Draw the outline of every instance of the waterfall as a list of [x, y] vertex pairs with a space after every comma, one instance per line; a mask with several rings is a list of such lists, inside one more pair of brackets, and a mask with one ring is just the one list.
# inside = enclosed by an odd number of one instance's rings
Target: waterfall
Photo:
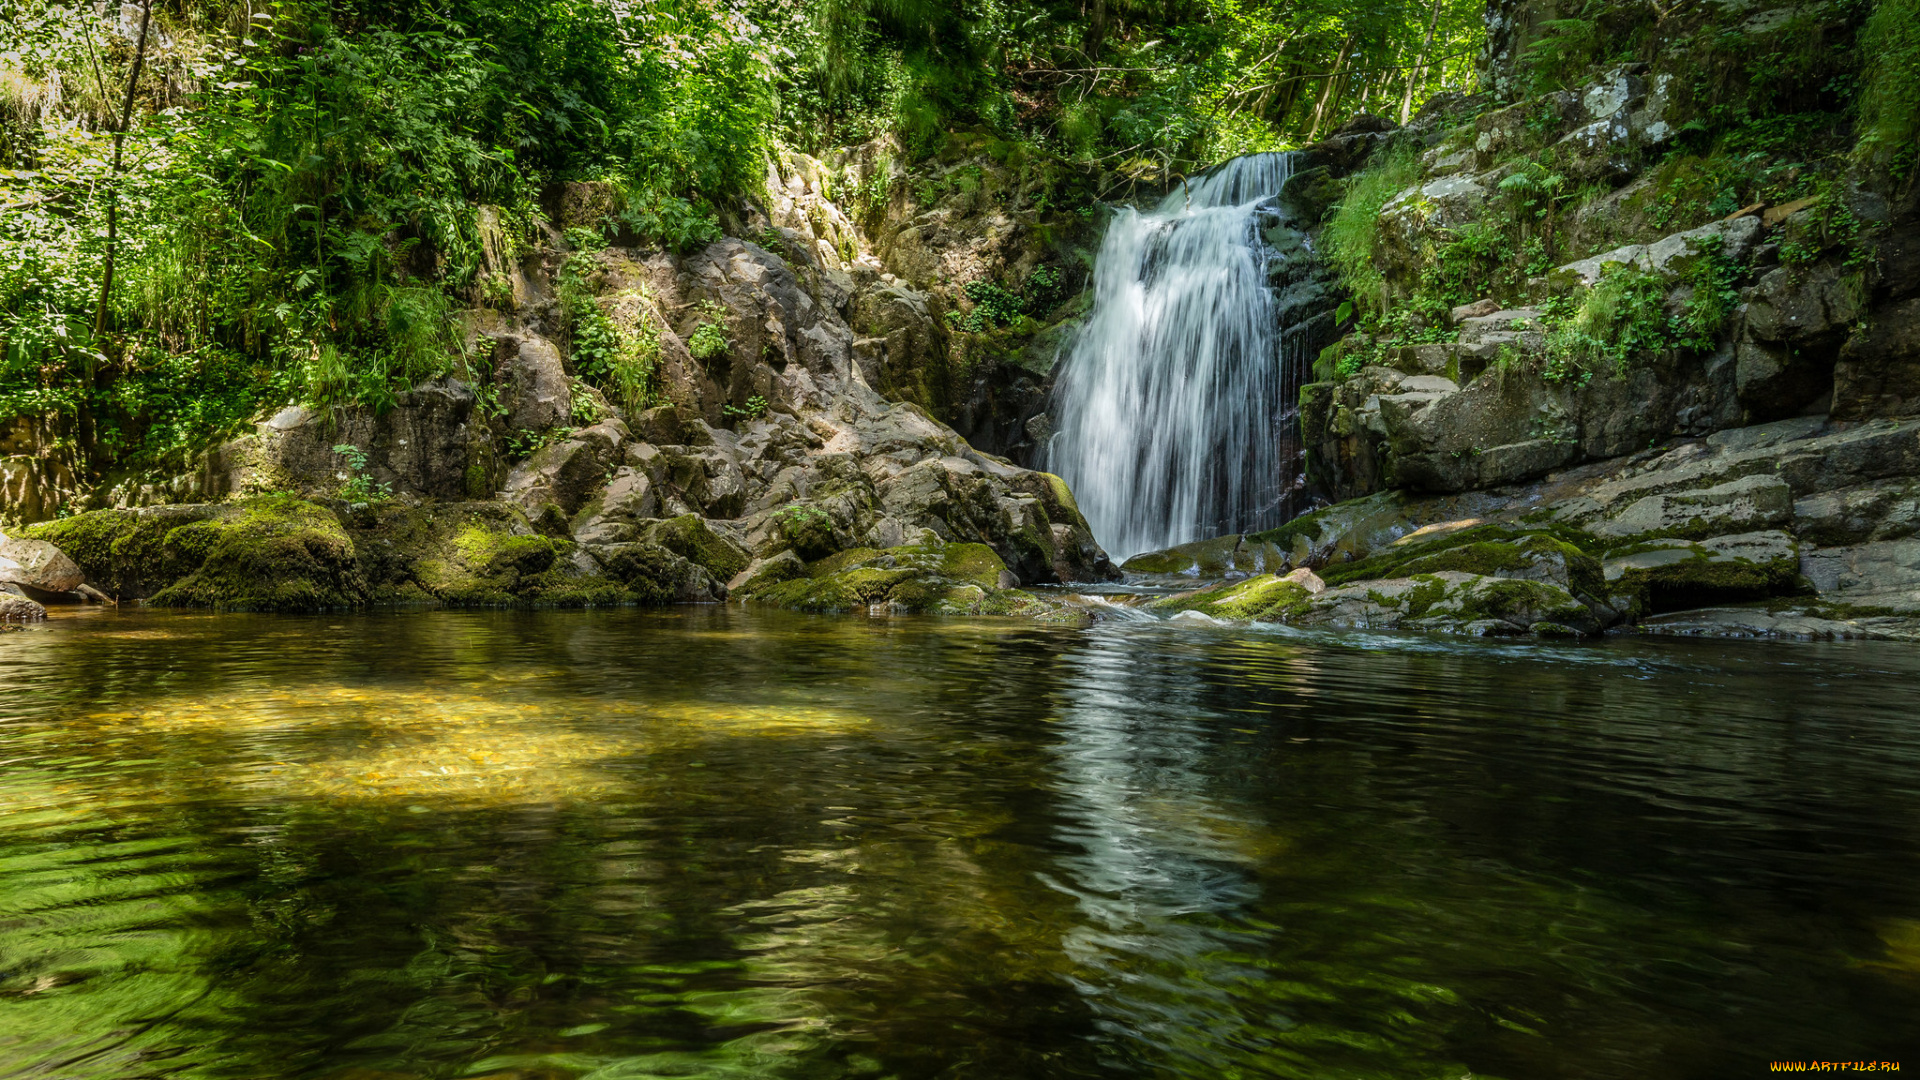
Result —
[[1290, 332], [1270, 282], [1270, 269], [1284, 269], [1284, 257], [1261, 236], [1261, 225], [1284, 217], [1273, 201], [1291, 175], [1294, 154], [1272, 153], [1236, 158], [1176, 189], [1149, 213], [1121, 208], [1111, 224], [1096, 260], [1093, 308], [1066, 356], [1055, 392], [1055, 433], [1047, 449], [1048, 467], [1068, 481], [1099, 542], [1118, 562], [1132, 555], [1224, 533], [1255, 531], [1280, 524], [1289, 516], [1297, 463], [1295, 423], [1299, 376], [1311, 335]]

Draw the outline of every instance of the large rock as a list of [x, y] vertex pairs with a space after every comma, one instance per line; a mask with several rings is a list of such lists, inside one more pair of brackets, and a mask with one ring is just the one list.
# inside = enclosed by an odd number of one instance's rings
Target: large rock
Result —
[[72, 592], [85, 583], [85, 576], [79, 567], [56, 546], [43, 540], [20, 538], [0, 534], [0, 584], [11, 584], [36, 593], [58, 594]]
[[1548, 274], [1548, 286], [1557, 292], [1564, 293], [1592, 287], [1613, 268], [1627, 268], [1673, 280], [1681, 278], [1696, 266], [1700, 258], [1713, 254], [1743, 265], [1751, 256], [1762, 236], [1762, 226], [1755, 217], [1746, 216], [1672, 234], [1652, 243], [1627, 245], [1558, 267]]
[[855, 295], [849, 320], [858, 336], [853, 345], [862, 376], [869, 385], [892, 398], [915, 402], [930, 409], [944, 408], [950, 395], [944, 335], [930, 304], [931, 296], [898, 283], [877, 282]]
[[1603, 566], [1610, 591], [1632, 597], [1639, 611], [1660, 612], [1811, 592], [1800, 573], [1799, 544], [1786, 532], [1771, 530], [1694, 541], [1678, 539], [1653, 540], [1608, 553]]
[[610, 480], [632, 436], [622, 421], [608, 420], [542, 448], [525, 461], [513, 467], [507, 481], [506, 498], [536, 521], [558, 520], [563, 528]]
[[98, 586], [122, 596], [139, 596], [152, 589], [148, 601], [158, 606], [203, 607], [248, 611], [309, 611], [352, 608], [368, 600], [367, 584], [352, 543], [338, 517], [324, 508], [288, 495], [258, 497], [236, 505], [169, 513], [167, 508], [95, 511], [39, 526], [37, 535], [61, 544]]
[[1841, 605], [1860, 613], [1920, 617], [1920, 539], [1910, 538], [1878, 541], [1806, 552], [1801, 561], [1802, 571], [1824, 601]]
[[1413, 288], [1422, 269], [1428, 264], [1435, 236], [1477, 221], [1485, 215], [1491, 195], [1489, 185], [1470, 175], [1452, 175], [1432, 181], [1396, 195], [1381, 209], [1376, 234], [1375, 263], [1393, 296], [1404, 296]]
[[[387, 605], [444, 605], [466, 607], [581, 606], [718, 600], [726, 594], [702, 565], [653, 541], [585, 548], [540, 533], [516, 507], [504, 502], [431, 502], [413, 505], [395, 499], [353, 507], [328, 507], [282, 495], [227, 504], [99, 510], [35, 526], [35, 537], [64, 545], [91, 581], [125, 599], [146, 599], [155, 605], [249, 610], [312, 611]], [[700, 536], [669, 521], [653, 539], [678, 543], [704, 558]], [[723, 552], [717, 565], [734, 565], [738, 554]]]
[[1755, 474], [1703, 489], [1646, 495], [1618, 512], [1588, 525], [1592, 533], [1611, 542], [1641, 539], [1712, 536], [1783, 527], [1794, 518], [1794, 498], [1790, 486], [1777, 476]]
[[572, 410], [572, 384], [558, 350], [550, 341], [534, 333], [512, 333], [493, 336], [493, 374], [508, 428], [524, 431], [542, 431], [568, 423]]
[[934, 543], [881, 549], [853, 548], [807, 565], [800, 572], [762, 573], [742, 583], [741, 595], [748, 603], [811, 612], [865, 611], [871, 614], [893, 614], [1020, 615], [1052, 621], [1082, 622], [1088, 618], [1083, 610], [1060, 601], [1044, 601], [1034, 595], [1011, 587], [1012, 575], [991, 549], [979, 544]]
[[1832, 415], [1836, 420], [1920, 415], [1920, 298], [1913, 298], [1874, 312], [1868, 326], [1851, 334], [1842, 348], [1833, 373]]
[[46, 617], [46, 609], [41, 604], [27, 597], [0, 591], [0, 623], [27, 622], [42, 620]]
[[[1742, 325], [1738, 375], [1739, 399], [1755, 419], [1766, 420], [1794, 414], [1825, 396], [1834, 384], [1836, 359], [1851, 327], [1866, 313], [1868, 297], [1864, 275], [1828, 261], [1805, 267], [1778, 267], [1762, 277], [1753, 290]], [[1883, 368], [1873, 360], [1885, 355], [1868, 335], [1862, 339], [1862, 355], [1867, 361], [1861, 370]]]
[[1905, 477], [1805, 495], [1792, 505], [1793, 532], [1803, 541], [1824, 546], [1846, 546], [1873, 540], [1892, 540], [1920, 534], [1920, 478]]
[[490, 434], [475, 413], [477, 399], [472, 389], [453, 378], [432, 381], [398, 396], [391, 408], [382, 411], [360, 406], [327, 412], [291, 406], [256, 426], [256, 434], [221, 447], [219, 464], [229, 473], [217, 483], [206, 484], [204, 494], [295, 490], [309, 496], [330, 496], [357, 477], [352, 458], [333, 449], [345, 444], [365, 457], [362, 478], [376, 489], [396, 494], [455, 499], [488, 494], [492, 452]]

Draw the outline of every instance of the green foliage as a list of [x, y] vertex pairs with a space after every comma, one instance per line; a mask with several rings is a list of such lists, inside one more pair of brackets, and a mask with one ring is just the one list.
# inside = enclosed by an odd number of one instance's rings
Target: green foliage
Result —
[[616, 223], [644, 239], [681, 253], [695, 251], [719, 239], [722, 235], [719, 227], [710, 215], [700, 211], [684, 198], [656, 193], [642, 196], [629, 195], [622, 209], [616, 216]]
[[1673, 281], [1627, 267], [1610, 267], [1571, 311], [1560, 305], [1548, 310], [1547, 346], [1543, 371], [1549, 381], [1576, 380], [1584, 384], [1596, 371], [1621, 372], [1651, 354], [1670, 349], [1710, 350], [1738, 309], [1741, 266], [1719, 253], [1720, 237], [1712, 237], [1692, 259], [1678, 286], [1683, 300], [1674, 311]]
[[[134, 48], [119, 9], [53, 0], [0, 0], [0, 417], [49, 414], [79, 430], [90, 473], [182, 463], [196, 450], [289, 403], [385, 408], [422, 380], [453, 373], [480, 382], [460, 348], [459, 309], [512, 306], [511, 265], [555, 183], [594, 180], [617, 191], [607, 218], [566, 232], [575, 254], [626, 237], [686, 252], [710, 243], [763, 183], [770, 142], [815, 149], [890, 133], [908, 161], [985, 151], [1009, 173], [1011, 188], [983, 193], [1043, 214], [1065, 199], [1054, 173], [1062, 154], [1102, 186], [1072, 193], [1070, 205], [1090, 221], [1111, 191], [1167, 182], [1225, 154], [1279, 147], [1332, 129], [1359, 108], [1381, 114], [1468, 81], [1480, 8], [1467, 0], [1398, 0], [1363, 8], [1317, 0], [1281, 7], [1234, 0], [1109, 0], [1092, 8], [1064, 0], [659, 0], [644, 5], [576, 0], [294, 0], [248, 5], [216, 0], [155, 5], [157, 53], [137, 86], [124, 176], [110, 175], [114, 106]], [[662, 322], [654, 311], [623, 331], [573, 288], [563, 288], [562, 309], [579, 377], [628, 409], [649, 402]], [[1059, 306], [1064, 275], [1047, 267], [1019, 286], [974, 285], [962, 330], [996, 332]], [[898, 197], [902, 165], [886, 153], [832, 194], [869, 222]], [[116, 285], [95, 341], [107, 191], [119, 202]], [[988, 179], [958, 171], [953, 191]], [[695, 344], [713, 359], [712, 330]]]
[[[623, 332], [607, 315], [584, 279], [584, 259], [577, 254], [562, 265], [558, 290], [561, 307], [566, 316], [574, 371], [582, 379], [606, 393], [611, 400], [630, 413], [642, 410], [652, 403], [654, 374], [658, 366], [660, 347], [657, 328], [652, 327], [646, 314], [645, 297], [640, 295], [642, 314], [634, 332]], [[574, 411], [580, 411], [577, 398]]]
[[1583, 17], [1570, 17], [1545, 20], [1537, 25], [1541, 35], [1530, 43], [1518, 61], [1531, 93], [1542, 94], [1577, 84], [1604, 53], [1608, 44], [1607, 36], [1600, 22], [1592, 16], [1599, 5], [1590, 2], [1582, 8]]
[[1360, 312], [1378, 313], [1384, 305], [1383, 283], [1374, 261], [1379, 214], [1388, 201], [1417, 182], [1423, 173], [1417, 153], [1410, 147], [1399, 147], [1379, 156], [1350, 180], [1342, 200], [1332, 209], [1321, 236], [1322, 251]]
[[1920, 156], [1920, 0], [1879, 0], [1860, 35], [1860, 54], [1867, 64], [1859, 99], [1859, 151], [1862, 156], [1890, 163], [1904, 176]]
[[1473, 222], [1450, 231], [1446, 240], [1436, 247], [1433, 258], [1422, 278], [1414, 306], [1428, 309], [1423, 313], [1436, 320], [1444, 318], [1448, 309], [1504, 290], [1509, 291], [1524, 283], [1523, 272], [1516, 260], [1511, 240], [1501, 229], [1487, 223]]
[[[962, 332], [978, 334], [1014, 324], [1022, 319], [1045, 314], [1058, 305], [1063, 294], [1063, 277], [1057, 268], [1042, 265], [1031, 274], [1018, 293], [986, 280], [970, 281], [964, 287], [965, 294], [974, 306], [967, 312], [951, 309], [945, 315], [950, 326]], [[1036, 328], [1030, 321], [1027, 326]]]
[[[0, 155], [0, 225], [0, 413], [38, 412], [81, 418], [93, 469], [174, 459], [288, 400], [383, 407], [418, 381], [463, 368], [450, 313], [457, 307], [510, 302], [510, 281], [484, 269], [477, 205], [497, 205], [518, 232], [529, 229], [543, 189], [555, 179], [612, 179], [624, 194], [618, 225], [682, 250], [717, 238], [713, 208], [760, 184], [770, 110], [766, 55], [742, 15], [708, 0], [670, 0], [636, 7], [560, 0], [454, 0], [446, 4], [343, 5], [307, 0], [244, 8], [210, 4], [156, 5], [155, 21], [173, 67], [141, 80], [125, 156], [137, 166], [112, 184], [102, 85], [124, 79], [131, 45], [118, 14], [46, 0], [8, 0], [0, 39]], [[116, 189], [122, 210], [117, 280], [103, 340], [92, 341], [92, 307], [100, 292], [104, 191]], [[632, 362], [602, 375], [635, 399], [640, 386]], [[605, 243], [591, 228], [568, 236], [580, 251]]]
[[347, 466], [348, 476], [340, 485], [336, 492], [337, 497], [350, 503], [357, 502], [368, 503], [391, 498], [391, 484], [375, 483], [367, 472], [367, 454], [351, 444], [339, 444], [332, 447], [333, 452], [341, 457]]
[[769, 409], [769, 403], [765, 397], [760, 395], [752, 395], [742, 406], [724, 405], [722, 410], [724, 415], [731, 417], [743, 419], [758, 419], [764, 417]]
[[727, 356], [730, 345], [722, 327], [717, 323], [709, 321], [701, 321], [687, 339], [688, 349], [694, 358], [703, 362], [709, 362]]
[[[1258, 5], [1239, 0], [1194, 0], [1171, 4], [1110, 0], [1094, 6], [1060, 0], [756, 0], [752, 16], [794, 61], [780, 65], [777, 87], [783, 140], [807, 151], [893, 133], [914, 161], [942, 152], [948, 133], [963, 127], [1036, 142], [1076, 160], [1117, 168], [1127, 182], [1151, 175], [1165, 181], [1231, 154], [1273, 149], [1334, 128], [1352, 112], [1397, 113], [1403, 95], [1414, 106], [1443, 86], [1464, 90], [1469, 82], [1482, 9], [1466, 0], [1398, 0], [1362, 7], [1313, 0], [1291, 5]], [[1439, 16], [1428, 43], [1429, 18]]]
[[571, 436], [576, 429], [569, 427], [557, 427], [539, 430], [523, 429], [509, 433], [505, 441], [508, 457], [515, 460], [524, 460], [553, 444]]
[[599, 230], [578, 226], [564, 229], [563, 240], [574, 252], [586, 254], [604, 250], [608, 245], [604, 234]]
[[1611, 267], [1585, 295], [1571, 318], [1550, 327], [1547, 337], [1547, 370], [1550, 378], [1562, 378], [1599, 369], [1622, 370], [1639, 354], [1673, 345], [1665, 312], [1666, 284], [1662, 277], [1623, 267]]

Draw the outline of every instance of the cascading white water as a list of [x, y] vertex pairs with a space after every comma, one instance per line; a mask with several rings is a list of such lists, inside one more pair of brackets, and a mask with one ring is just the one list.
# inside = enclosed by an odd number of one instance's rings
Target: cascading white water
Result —
[[1282, 523], [1291, 477], [1288, 451], [1298, 357], [1280, 320], [1268, 278], [1269, 251], [1259, 236], [1257, 217], [1291, 176], [1293, 154], [1273, 153], [1236, 158], [1171, 193], [1150, 213], [1121, 208], [1109, 228], [1095, 264], [1093, 309], [1065, 359], [1055, 393], [1055, 433], [1047, 449], [1048, 467], [1068, 481], [1099, 542], [1116, 560], [1222, 533], [1255, 531]]

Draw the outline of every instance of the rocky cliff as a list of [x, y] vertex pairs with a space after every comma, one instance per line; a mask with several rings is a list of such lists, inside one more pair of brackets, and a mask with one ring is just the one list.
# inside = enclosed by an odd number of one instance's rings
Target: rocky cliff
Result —
[[[1016, 329], [971, 312], [990, 296], [961, 282], [1033, 278], [1053, 235], [1019, 210], [1025, 189], [1058, 181], [985, 154], [932, 162], [910, 179], [877, 143], [828, 163], [785, 153], [770, 163], [764, 200], [743, 205], [733, 236], [684, 253], [607, 241], [599, 230], [607, 194], [588, 183], [558, 189], [531, 233], [514, 236], [488, 211], [486, 306], [461, 313], [470, 375], [423, 384], [383, 409], [287, 407], [174, 477], [118, 477], [83, 496], [99, 508], [35, 525], [27, 533], [63, 548], [106, 595], [163, 604], [294, 611], [397, 603], [574, 605], [702, 600], [759, 594], [794, 608], [1052, 612], [1060, 607], [1017, 591], [1022, 584], [1099, 580], [1114, 575], [1063, 482], [978, 449], [938, 416], [970, 425], [978, 442], [1004, 449], [1027, 438], [1021, 422], [1040, 412], [1041, 396], [1002, 355], [1020, 356], [1039, 324], [1018, 305]], [[633, 375], [632, 393], [611, 396], [582, 377], [592, 365]], [[49, 516], [32, 494], [8, 504], [14, 518]], [[16, 469], [19, 486], [39, 491], [50, 465]]]

